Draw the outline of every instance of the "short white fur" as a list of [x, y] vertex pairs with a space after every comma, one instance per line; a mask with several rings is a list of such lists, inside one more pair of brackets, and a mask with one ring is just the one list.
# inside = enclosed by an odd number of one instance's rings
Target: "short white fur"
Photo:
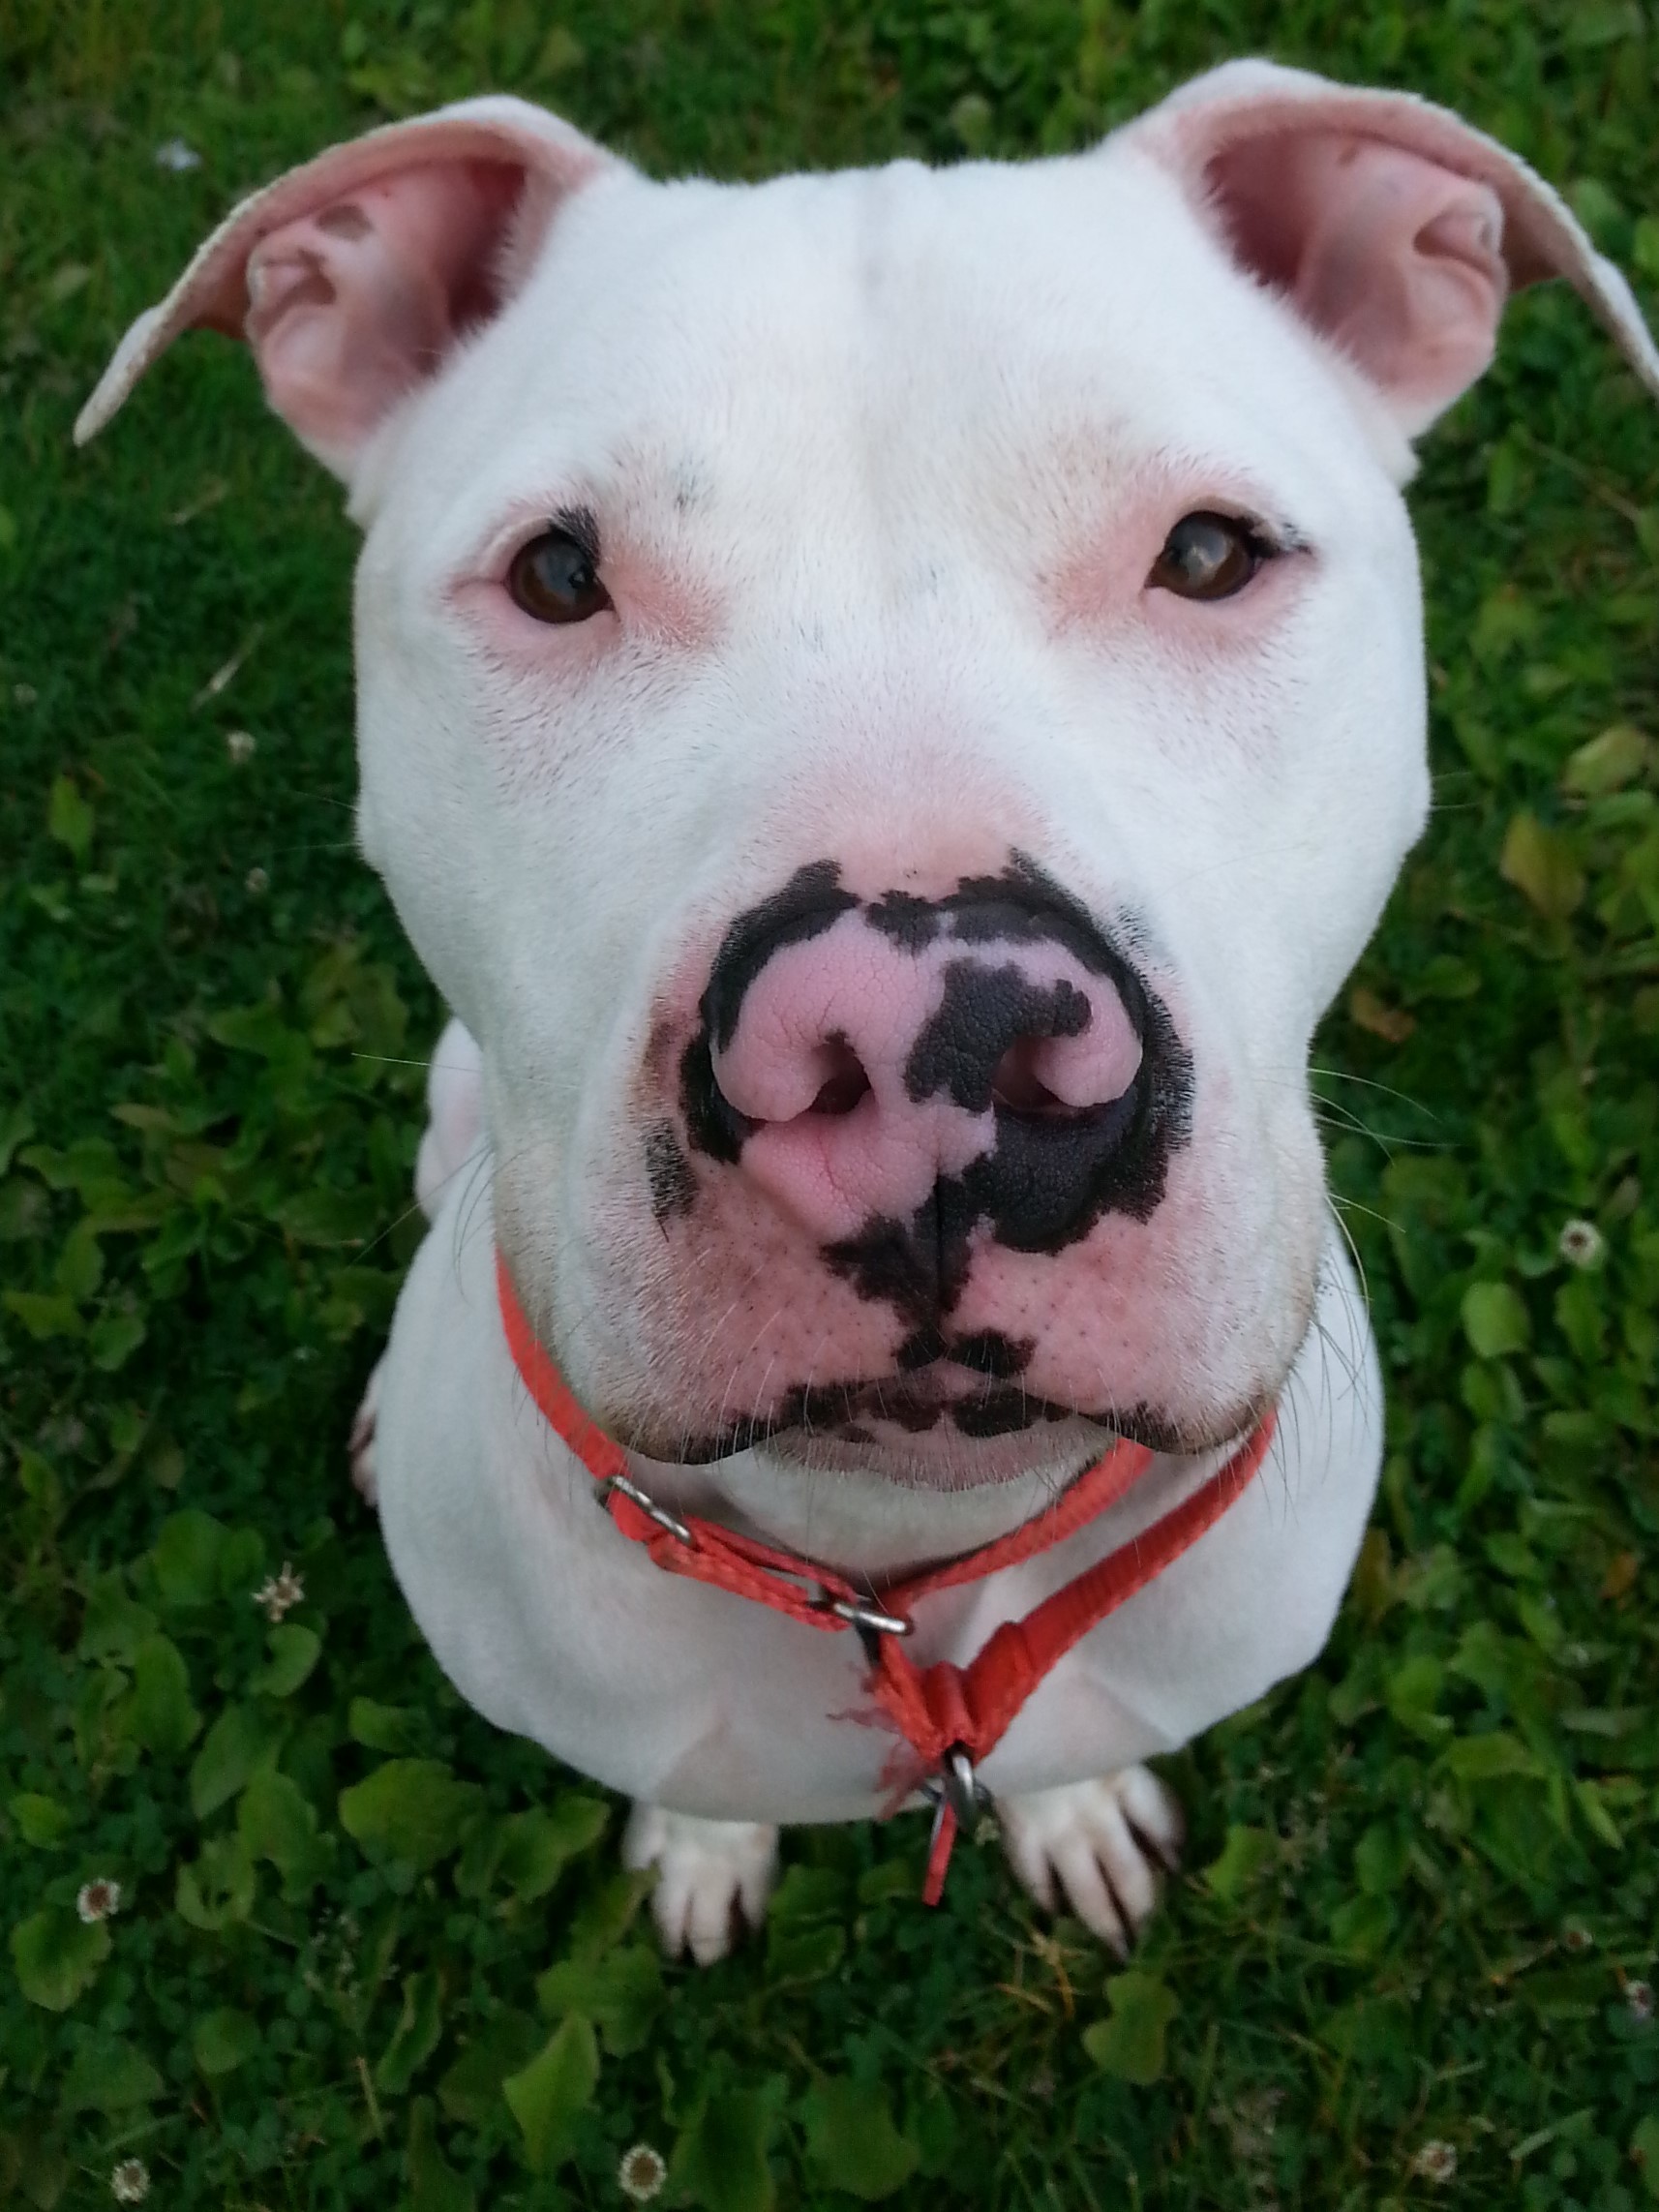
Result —
[[[1352, 1565], [1378, 1471], [1380, 1381], [1360, 1297], [1330, 1226], [1306, 1075], [1310, 1036], [1369, 936], [1429, 804], [1419, 580], [1403, 503], [1413, 438], [1485, 365], [1510, 284], [1567, 276], [1656, 392], [1659, 359], [1623, 282], [1525, 166], [1442, 110], [1250, 61], [1211, 74], [1086, 155], [1035, 164], [659, 185], [526, 103], [483, 99], [336, 149], [233, 211], [165, 303], [136, 322], [81, 418], [89, 437], [183, 328], [250, 329], [274, 406], [346, 484], [365, 539], [356, 587], [361, 843], [457, 1018], [436, 1051], [419, 1197], [433, 1218], [353, 1443], [401, 1585], [442, 1667], [483, 1714], [636, 1799], [626, 1856], [656, 1866], [664, 1938], [711, 1958], [766, 1902], [778, 1825], [876, 1812], [885, 1741], [833, 1716], [861, 1702], [858, 1650], [655, 1569], [595, 1511], [589, 1479], [531, 1408], [506, 1355], [491, 1285], [498, 1235], [543, 1336], [583, 1400], [625, 1430], [670, 1434], [704, 1326], [639, 1194], [639, 1075], [663, 980], [732, 915], [837, 838], [942, 854], [1017, 812], [1049, 871], [1146, 946], [1200, 1071], [1201, 1109], [1174, 1228], [1138, 1247], [1144, 1342], [1095, 1348], [1107, 1379], [1176, 1409], [1194, 1434], [1270, 1387], [1281, 1422], [1269, 1467], [1222, 1524], [1060, 1665], [984, 1765], [1019, 1877], [1123, 1947], [1180, 1840], [1177, 1812], [1140, 1762], [1180, 1745], [1318, 1654]], [[696, 1468], [641, 1463], [654, 1493], [876, 1576], [1017, 1527], [1104, 1439], [1081, 1420], [933, 1466], [814, 1467], [799, 1440]], [[602, 646], [513, 630], [499, 581], [504, 555], [550, 512], [590, 506], [649, 584]], [[1179, 513], [1225, 504], [1305, 543], [1259, 618], [1150, 608], [1139, 579]], [[1218, 1436], [1049, 1556], [927, 1603], [918, 1656], [957, 1658], [1200, 1482], [1226, 1450]]]

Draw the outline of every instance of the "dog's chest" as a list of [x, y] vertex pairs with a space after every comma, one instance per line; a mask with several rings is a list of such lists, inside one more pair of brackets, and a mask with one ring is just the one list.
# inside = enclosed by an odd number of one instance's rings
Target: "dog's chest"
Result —
[[[394, 1568], [445, 1673], [494, 1723], [532, 1738], [566, 1762], [639, 1799], [718, 1818], [739, 1802], [756, 1818], [804, 1822], [864, 1816], [888, 1806], [905, 1745], [876, 1707], [856, 1635], [817, 1631], [737, 1596], [667, 1574], [615, 1530], [595, 1500], [593, 1480], [542, 1420], [515, 1373], [496, 1314], [487, 1226], [459, 1240], [441, 1213], [405, 1289], [387, 1367], [379, 1451], [382, 1523]], [[1003, 1796], [1131, 1762], [1172, 1746], [1264, 1690], [1323, 1637], [1357, 1544], [1373, 1478], [1377, 1401], [1363, 1318], [1344, 1280], [1334, 1272], [1291, 1394], [1299, 1399], [1290, 1438], [1217, 1529], [1075, 1649], [1041, 1684], [984, 1768], [986, 1783]], [[971, 1661], [1003, 1621], [1022, 1616], [1173, 1500], [1128, 1501], [1043, 1558], [924, 1599], [917, 1610], [916, 1660]], [[1333, 1393], [1325, 1364], [1335, 1342], [1359, 1379]]]

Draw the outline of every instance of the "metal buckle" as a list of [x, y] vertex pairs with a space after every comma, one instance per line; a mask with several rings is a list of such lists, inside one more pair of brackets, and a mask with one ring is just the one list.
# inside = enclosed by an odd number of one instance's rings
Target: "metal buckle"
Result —
[[597, 1483], [594, 1494], [602, 1508], [613, 1491], [619, 1491], [654, 1524], [690, 1549], [695, 1542], [688, 1528], [624, 1474], [618, 1473]]

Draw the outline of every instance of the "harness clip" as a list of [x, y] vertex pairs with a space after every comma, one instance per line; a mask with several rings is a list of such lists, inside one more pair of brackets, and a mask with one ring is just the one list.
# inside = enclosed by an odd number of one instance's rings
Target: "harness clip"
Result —
[[954, 1841], [959, 1833], [977, 1840], [981, 1810], [990, 1804], [989, 1794], [979, 1784], [970, 1755], [963, 1745], [955, 1742], [944, 1754], [938, 1773], [920, 1784], [923, 1796], [934, 1803], [935, 1815], [930, 1837], [922, 1898], [931, 1907], [940, 1901]]

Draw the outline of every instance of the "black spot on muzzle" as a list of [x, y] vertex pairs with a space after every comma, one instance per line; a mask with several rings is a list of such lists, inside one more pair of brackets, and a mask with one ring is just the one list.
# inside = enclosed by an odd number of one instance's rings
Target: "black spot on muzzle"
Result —
[[697, 1191], [696, 1177], [673, 1124], [665, 1120], [652, 1125], [646, 1133], [645, 1143], [647, 1173], [653, 1215], [660, 1227], [674, 1217], [689, 1214], [695, 1205]]
[[1016, 1040], [1076, 1037], [1090, 1025], [1091, 1008], [1087, 998], [1064, 978], [1049, 988], [1032, 983], [1013, 963], [992, 968], [978, 958], [964, 957], [946, 965], [943, 1002], [919, 1034], [905, 1067], [905, 1087], [910, 1098], [918, 1103], [943, 1092], [964, 1109], [979, 1115], [991, 1107], [993, 1079], [999, 1062]]
[[[944, 1176], [910, 1219], [875, 1216], [855, 1235], [823, 1247], [825, 1262], [864, 1299], [890, 1304], [905, 1326], [907, 1348], [937, 1342], [952, 1359], [941, 1328], [963, 1295], [975, 1238], [1027, 1254], [1056, 1254], [1081, 1238], [1108, 1212], [1145, 1221], [1162, 1198], [1170, 1156], [1190, 1137], [1192, 1066], [1167, 1012], [1086, 907], [1018, 853], [999, 875], [960, 879], [954, 891], [934, 901], [893, 889], [866, 904], [841, 885], [838, 864], [827, 859], [800, 868], [779, 892], [739, 916], [726, 932], [700, 1005], [700, 1024], [680, 1061], [680, 1100], [690, 1148], [716, 1163], [736, 1165], [753, 1126], [721, 1095], [712, 1060], [735, 1037], [745, 993], [775, 953], [827, 931], [842, 915], [860, 907], [869, 927], [916, 954], [944, 938], [962, 951], [947, 964], [943, 1003], [918, 1035], [905, 1068], [905, 1088], [916, 1102], [943, 1094], [970, 1112], [994, 1116], [994, 1143], [957, 1174]], [[1016, 1040], [1079, 1036], [1091, 1020], [1088, 998], [1071, 982], [1037, 983], [994, 949], [1056, 945], [1114, 991], [1141, 1044], [1141, 1064], [1122, 1096], [1097, 1106], [1060, 1111], [1025, 1111], [994, 1098], [992, 1076]]]

